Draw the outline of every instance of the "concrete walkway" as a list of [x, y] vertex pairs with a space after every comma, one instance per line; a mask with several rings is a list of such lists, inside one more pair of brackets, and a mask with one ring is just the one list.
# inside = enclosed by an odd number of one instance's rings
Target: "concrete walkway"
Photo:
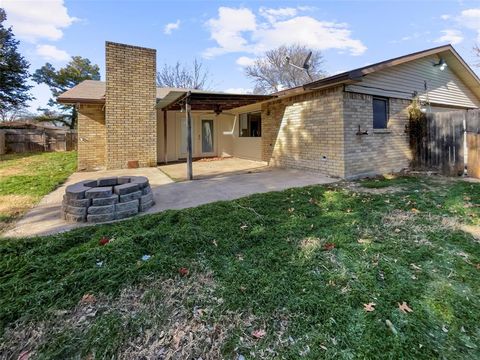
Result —
[[142, 215], [160, 212], [169, 209], [180, 209], [192, 207], [221, 200], [230, 200], [257, 193], [283, 190], [288, 188], [299, 187], [317, 184], [325, 184], [335, 182], [335, 179], [308, 172], [288, 169], [270, 168], [262, 172], [219, 176], [213, 178], [180, 182], [174, 182], [157, 168], [136, 169], [74, 173], [65, 184], [43, 198], [40, 203], [17, 222], [14, 228], [2, 235], [6, 237], [26, 237], [52, 234], [87, 225], [67, 223], [60, 218], [61, 203], [66, 186], [79, 181], [89, 179], [94, 179], [106, 176], [125, 176], [142, 175], [148, 177], [153, 191], [156, 204]]

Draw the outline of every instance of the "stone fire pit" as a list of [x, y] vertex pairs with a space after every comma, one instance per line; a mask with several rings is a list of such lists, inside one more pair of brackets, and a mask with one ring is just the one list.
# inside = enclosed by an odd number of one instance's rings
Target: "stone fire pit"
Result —
[[104, 222], [130, 217], [145, 211], [154, 205], [153, 194], [147, 178], [142, 176], [131, 176], [127, 177], [107, 177], [94, 180], [88, 180], [67, 186], [62, 205], [62, 219], [72, 222], [89, 222], [93, 223]]

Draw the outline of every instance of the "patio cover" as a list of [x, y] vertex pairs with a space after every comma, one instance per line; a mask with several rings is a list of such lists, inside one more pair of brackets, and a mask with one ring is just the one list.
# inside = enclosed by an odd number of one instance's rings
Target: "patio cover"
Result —
[[211, 92], [199, 90], [173, 90], [157, 101], [157, 107], [164, 111], [178, 111], [185, 107], [185, 102], [188, 96], [188, 103], [192, 111], [216, 111], [220, 112], [224, 110], [228, 110], [239, 107], [275, 98], [277, 96], [271, 95], [234, 94]]
[[167, 111], [176, 111], [185, 109], [187, 126], [187, 178], [192, 181], [193, 175], [192, 163], [193, 159], [192, 152], [192, 134], [191, 111], [213, 111], [219, 115], [223, 110], [227, 110], [268, 100], [277, 97], [273, 95], [260, 95], [238, 94], [216, 93], [198, 90], [173, 90], [168, 92], [165, 96], [157, 101], [157, 107], [163, 111], [164, 117], [164, 135], [165, 157], [166, 160], [167, 141], [166, 140], [167, 116], [166, 118]]

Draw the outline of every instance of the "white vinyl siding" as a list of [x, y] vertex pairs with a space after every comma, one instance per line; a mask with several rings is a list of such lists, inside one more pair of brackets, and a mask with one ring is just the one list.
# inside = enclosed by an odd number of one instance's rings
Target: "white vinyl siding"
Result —
[[399, 65], [364, 76], [362, 81], [356, 84], [346, 85], [346, 91], [354, 92], [387, 97], [391, 97], [405, 99], [411, 99], [414, 91], [417, 92], [422, 100], [426, 100], [427, 95], [424, 89], [424, 81], [427, 81], [428, 89], [428, 98], [431, 103], [436, 104], [442, 104], [467, 108], [476, 108], [480, 106], [480, 101], [453, 72], [449, 67], [442, 71], [438, 66], [432, 65], [439, 62], [438, 56], [431, 56]]

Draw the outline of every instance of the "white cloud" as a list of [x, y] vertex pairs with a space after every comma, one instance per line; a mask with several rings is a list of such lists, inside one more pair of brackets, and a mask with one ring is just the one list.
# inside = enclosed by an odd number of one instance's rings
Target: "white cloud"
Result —
[[245, 56], [241, 56], [236, 60], [236, 64], [241, 65], [239, 66], [245, 67], [253, 65], [255, 63], [255, 59]]
[[[208, 58], [227, 53], [244, 52], [254, 54], [258, 54], [281, 45], [297, 44], [306, 46], [316, 50], [336, 49], [349, 52], [353, 55], [359, 55], [366, 51], [366, 47], [360, 40], [352, 39], [348, 24], [328, 21], [321, 21], [309, 16], [299, 15], [299, 11], [308, 11], [310, 8], [281, 8], [275, 9], [259, 8], [260, 20], [256, 17], [253, 11], [247, 8], [236, 8], [220, 7], [218, 17], [208, 20], [206, 25], [210, 32], [212, 38], [218, 46], [204, 50], [204, 56]], [[267, 19], [262, 21], [262, 17]]]
[[180, 25], [180, 20], [178, 20], [174, 23], [169, 23], [165, 25], [164, 29], [164, 33], [169, 35], [170, 34], [171, 34], [173, 30], [175, 30], [179, 29]]
[[277, 8], [277, 9], [261, 7], [259, 10], [260, 15], [266, 18], [269, 22], [273, 23], [277, 21], [278, 20], [296, 16], [298, 12], [297, 8], [290, 8], [292, 7], [284, 8]]
[[440, 43], [444, 43], [457, 44], [463, 41], [463, 35], [461, 31], [452, 29], [446, 29], [441, 31], [443, 35], [436, 39], [435, 42]]
[[66, 61], [70, 59], [70, 55], [65, 51], [57, 48], [56, 46], [52, 45], [37, 45], [36, 48], [36, 54], [47, 60], [59, 61]]
[[365, 52], [366, 48], [361, 41], [357, 40], [351, 38], [351, 32], [346, 24], [322, 21], [306, 16], [299, 16], [283, 21], [278, 21], [268, 28], [261, 28], [253, 37], [256, 41], [256, 51], [264, 51], [285, 44], [300, 44], [318, 50], [337, 49], [349, 51], [353, 55], [359, 55]]
[[480, 32], [480, 8], [475, 8], [471, 9], [463, 10], [460, 14], [460, 15], [457, 19], [460, 25], [474, 30], [478, 32]]
[[17, 37], [30, 42], [35, 42], [41, 39], [58, 40], [62, 38], [64, 29], [68, 27], [78, 19], [69, 15], [63, 0], [37, 0], [33, 1], [9, 0], [2, 0], [2, 6], [5, 10], [7, 14], [7, 23], [12, 26], [14, 32]]
[[447, 20], [451, 18], [451, 15], [445, 14], [444, 14], [439, 17], [443, 20]]
[[252, 89], [239, 87], [240, 88], [229, 88], [224, 91], [225, 93], [238, 94], [252, 94], [253, 92], [253, 90]]
[[235, 9], [235, 8], [220, 7], [218, 11], [219, 15], [216, 19], [211, 19], [207, 21], [207, 26], [210, 31], [211, 37], [218, 45], [218, 47], [207, 49], [204, 53], [205, 58], [212, 57], [226, 53], [235, 52], [248, 51], [248, 41], [243, 36], [243, 32], [251, 32], [256, 30], [256, 17], [250, 9], [244, 8]]

